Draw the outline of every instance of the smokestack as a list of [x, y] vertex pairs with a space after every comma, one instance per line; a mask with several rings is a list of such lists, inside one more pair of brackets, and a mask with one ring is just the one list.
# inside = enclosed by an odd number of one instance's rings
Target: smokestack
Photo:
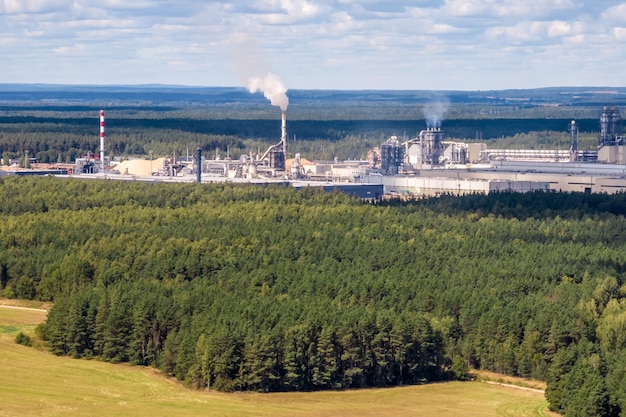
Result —
[[202, 163], [202, 158], [201, 156], [202, 150], [199, 146], [196, 150], [196, 159], [197, 179], [197, 183], [201, 183]]
[[285, 154], [285, 158], [286, 160], [287, 145], [287, 141], [286, 120], [286, 110], [282, 110], [282, 123], [281, 138], [283, 149], [283, 153]]
[[105, 121], [104, 110], [100, 110], [100, 159], [102, 166], [102, 171], [104, 174], [105, 170], [104, 149], [105, 127]]
[[251, 93], [261, 91], [264, 95], [270, 101], [272, 105], [280, 107], [282, 114], [282, 133], [281, 138], [283, 155], [283, 159], [286, 159], [287, 134], [286, 131], [286, 110], [289, 104], [289, 100], [286, 94], [287, 90], [278, 76], [269, 72], [264, 78], [250, 78], [248, 81], [248, 88]]

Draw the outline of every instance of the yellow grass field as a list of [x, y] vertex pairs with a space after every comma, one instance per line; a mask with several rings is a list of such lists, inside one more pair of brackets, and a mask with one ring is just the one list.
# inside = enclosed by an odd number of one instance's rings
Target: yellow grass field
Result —
[[333, 392], [264, 394], [248, 393], [227, 394], [187, 389], [175, 381], [166, 378], [153, 369], [58, 357], [41, 350], [17, 345], [14, 340], [19, 330], [33, 337], [35, 325], [45, 319], [45, 311], [0, 307], [0, 416], [60, 416], [67, 417], [90, 416], [175, 416], [179, 417], [192, 416], [222, 417], [235, 416], [347, 416], [453, 416], [476, 417], [503, 416], [553, 416], [546, 411], [547, 403], [541, 393], [477, 382], [456, 382], [384, 389], [374, 389]]

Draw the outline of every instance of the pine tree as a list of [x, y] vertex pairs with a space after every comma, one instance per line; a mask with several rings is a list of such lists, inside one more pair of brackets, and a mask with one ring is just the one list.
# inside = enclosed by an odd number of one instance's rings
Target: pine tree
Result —
[[336, 333], [330, 326], [323, 326], [318, 339], [315, 354], [312, 359], [312, 383], [315, 388], [322, 389], [328, 389], [339, 388], [341, 383], [339, 373], [339, 365], [340, 359], [339, 348]]

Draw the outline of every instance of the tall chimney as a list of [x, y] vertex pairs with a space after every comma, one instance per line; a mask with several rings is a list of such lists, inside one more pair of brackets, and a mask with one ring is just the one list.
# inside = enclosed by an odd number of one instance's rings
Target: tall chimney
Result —
[[202, 158], [201, 156], [202, 150], [199, 146], [196, 150], [196, 159], [197, 179], [197, 183], [201, 183], [202, 163]]
[[100, 110], [100, 159], [102, 166], [102, 171], [104, 174], [105, 170], [104, 149], [105, 127], [105, 121], [104, 110]]
[[282, 140], [283, 151], [285, 159], [286, 159], [287, 147], [287, 141], [286, 120], [286, 111], [282, 109], [282, 129], [281, 142]]

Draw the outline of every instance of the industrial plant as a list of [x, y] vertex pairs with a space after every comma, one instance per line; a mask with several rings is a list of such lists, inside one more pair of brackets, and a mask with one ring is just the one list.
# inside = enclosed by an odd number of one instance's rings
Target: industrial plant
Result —
[[280, 140], [262, 152], [246, 154], [235, 160], [217, 154], [209, 157], [197, 149], [193, 157], [187, 156], [183, 158], [172, 155], [152, 160], [131, 160], [119, 162], [108, 160], [105, 150], [105, 111], [100, 110], [100, 153], [82, 155], [70, 169], [26, 170], [4, 171], [4, 175], [10, 174], [19, 175], [50, 174], [86, 178], [131, 179], [149, 181], [195, 181], [200, 182], [281, 183], [297, 187], [314, 186], [342, 190], [371, 200], [389, 196], [418, 197], [439, 195], [443, 193], [462, 194], [501, 191], [529, 192], [534, 190], [597, 193], [614, 193], [626, 190], [626, 146], [619, 109], [606, 106], [599, 112], [598, 149], [591, 151], [579, 151], [579, 129], [574, 119], [562, 129], [569, 131], [569, 150], [490, 149], [483, 143], [467, 143], [446, 140], [445, 131], [440, 125], [428, 127], [414, 137], [401, 140], [396, 136], [392, 136], [378, 147], [369, 150], [367, 160], [336, 161], [308, 161], [298, 154], [288, 157], [286, 104], [281, 106]]

